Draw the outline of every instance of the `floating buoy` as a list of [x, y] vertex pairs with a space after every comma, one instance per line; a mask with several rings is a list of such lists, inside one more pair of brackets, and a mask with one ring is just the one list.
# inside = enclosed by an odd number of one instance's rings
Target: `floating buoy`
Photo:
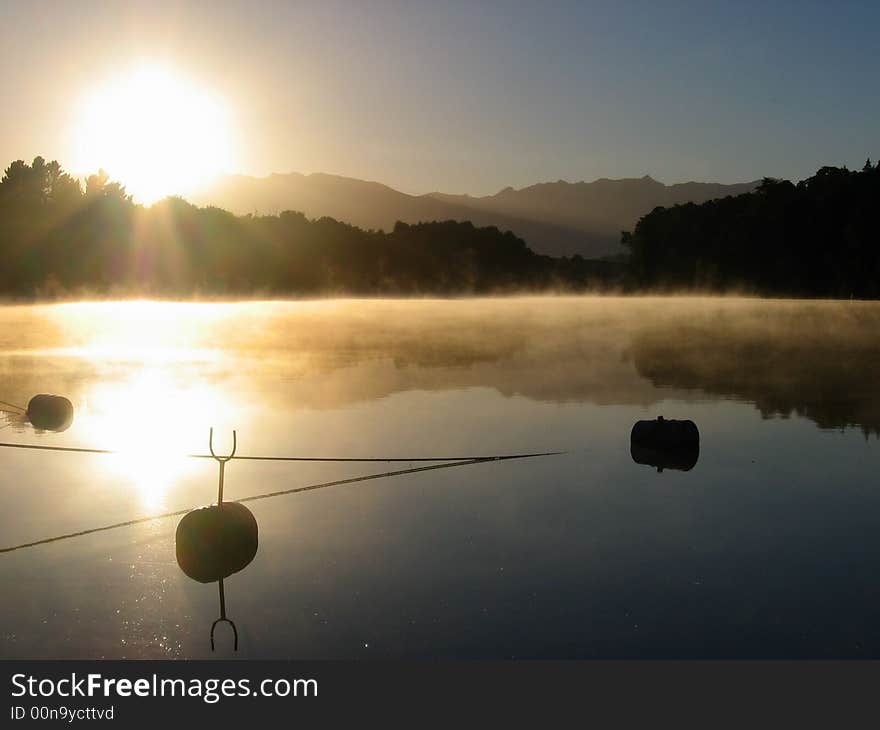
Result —
[[176, 530], [176, 558], [181, 569], [188, 577], [202, 583], [219, 581], [245, 568], [255, 557], [258, 546], [258, 528], [256, 520], [250, 510], [243, 505], [235, 502], [224, 503], [191, 511], [182, 518]]
[[30, 399], [26, 412], [27, 419], [36, 429], [41, 430], [59, 432], [65, 431], [72, 424], [74, 411], [71, 401], [62, 396], [47, 394], [39, 394]]
[[217, 504], [190, 511], [181, 519], [176, 532], [176, 556], [179, 567], [187, 576], [201, 583], [217, 582], [219, 595], [220, 615], [211, 625], [210, 635], [211, 649], [215, 649], [215, 629], [221, 623], [227, 623], [233, 632], [233, 650], [238, 651], [238, 633], [235, 623], [227, 616], [225, 598], [224, 579], [246, 567], [255, 557], [258, 546], [258, 526], [254, 515], [240, 503], [223, 501], [224, 476], [226, 463], [234, 458], [237, 442], [236, 433], [233, 429], [233, 451], [226, 456], [216, 454], [213, 447], [213, 427], [209, 432], [209, 449], [213, 458], [219, 463]]
[[661, 416], [654, 420], [641, 420], [636, 422], [631, 431], [631, 455], [634, 462], [656, 467], [658, 471], [669, 469], [688, 471], [696, 465], [699, 457], [699, 430], [692, 420], [667, 420]]

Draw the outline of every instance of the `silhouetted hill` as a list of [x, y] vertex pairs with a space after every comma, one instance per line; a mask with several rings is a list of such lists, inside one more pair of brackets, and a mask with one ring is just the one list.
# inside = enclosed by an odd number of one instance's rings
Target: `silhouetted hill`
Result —
[[554, 256], [579, 254], [588, 258], [620, 253], [620, 231], [631, 229], [640, 217], [657, 207], [689, 202], [699, 202], [751, 191], [757, 182], [732, 185], [708, 183], [687, 183], [667, 186], [649, 177], [617, 180], [602, 179], [591, 183], [542, 183], [518, 190], [506, 188], [495, 195], [482, 197], [436, 193], [418, 196], [409, 195], [378, 183], [319, 173], [308, 175], [289, 173], [260, 178], [236, 175], [224, 177], [209, 189], [190, 197], [199, 205], [214, 205], [241, 214], [253, 213], [274, 214], [288, 209], [301, 211], [310, 217], [328, 216], [363, 228], [390, 231], [398, 220], [409, 223], [446, 220], [471, 221], [477, 226], [495, 226], [523, 238], [537, 252]]
[[[619, 243], [620, 231], [630, 229], [638, 219], [657, 207], [689, 202], [697, 203], [752, 191], [759, 181], [731, 185], [692, 182], [668, 186], [648, 176], [644, 177], [615, 180], [604, 178], [589, 183], [585, 182], [571, 183], [564, 181], [537, 184], [518, 190], [509, 187], [492, 196], [479, 197], [449, 195], [434, 193], [431, 197], [478, 211], [510, 216], [539, 223], [549, 223], [577, 232], [600, 247], [605, 240]], [[536, 250], [544, 250], [535, 240]]]

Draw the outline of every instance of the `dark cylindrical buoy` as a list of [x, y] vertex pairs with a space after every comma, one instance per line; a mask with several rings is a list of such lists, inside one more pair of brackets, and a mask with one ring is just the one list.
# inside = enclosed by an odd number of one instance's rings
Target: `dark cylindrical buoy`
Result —
[[243, 505], [233, 502], [224, 503], [194, 510], [186, 514], [178, 525], [176, 533], [176, 556], [179, 566], [186, 575], [201, 583], [215, 582], [244, 569], [253, 559], [258, 549], [258, 526], [253, 514]]
[[36, 429], [59, 432], [66, 430], [72, 424], [74, 411], [71, 401], [62, 396], [47, 394], [37, 394], [29, 401], [26, 413], [28, 420]]
[[692, 420], [666, 420], [662, 416], [655, 420], [642, 420], [635, 423], [631, 432], [631, 456], [636, 463], [654, 466], [660, 471], [666, 468], [687, 471], [695, 466], [699, 457], [699, 430]]

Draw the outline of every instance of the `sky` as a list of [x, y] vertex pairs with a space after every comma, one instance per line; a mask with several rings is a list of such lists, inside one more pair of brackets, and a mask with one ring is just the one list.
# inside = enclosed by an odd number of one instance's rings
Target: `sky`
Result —
[[[83, 131], [82, 99], [145, 64], [160, 64], [224, 105], [229, 133], [215, 160], [225, 171], [264, 176], [272, 172], [325, 172], [378, 181], [412, 194], [434, 191], [485, 194], [542, 181], [651, 176], [668, 183], [695, 180], [737, 182], [769, 176], [802, 179], [823, 165], [861, 166], [867, 156], [880, 157], [880, 2], [563, 2], [427, 2], [339, 1], [69, 2], [2, 0], [4, 21], [0, 27], [0, 164], [41, 155], [70, 167]], [[115, 133], [135, 149], [151, 127], [126, 120]]]

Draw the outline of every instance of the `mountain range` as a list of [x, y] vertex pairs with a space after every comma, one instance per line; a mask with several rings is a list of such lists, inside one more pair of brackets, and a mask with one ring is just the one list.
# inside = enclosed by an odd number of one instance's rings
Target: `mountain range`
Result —
[[511, 231], [524, 240], [537, 252], [555, 256], [579, 254], [588, 259], [621, 253], [620, 231], [632, 229], [639, 218], [657, 207], [689, 202], [697, 203], [752, 191], [759, 181], [734, 184], [692, 182], [666, 185], [650, 177], [618, 179], [603, 178], [592, 182], [546, 182], [519, 189], [508, 187], [493, 195], [479, 197], [439, 193], [410, 195], [379, 183], [321, 173], [308, 174], [290, 173], [256, 177], [228, 174], [190, 199], [196, 204], [217, 206], [239, 214], [276, 214], [285, 210], [300, 211], [310, 218], [329, 217], [363, 228], [390, 231], [397, 220], [409, 223], [439, 220], [471, 221], [478, 226], [492, 226]]

